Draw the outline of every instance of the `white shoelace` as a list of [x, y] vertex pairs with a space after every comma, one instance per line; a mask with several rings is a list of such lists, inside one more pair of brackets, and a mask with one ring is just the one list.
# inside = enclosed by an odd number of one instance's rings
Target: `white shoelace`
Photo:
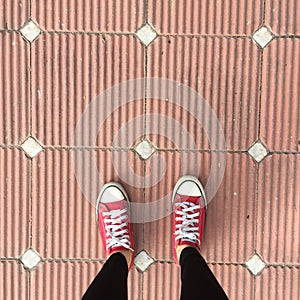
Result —
[[126, 215], [127, 209], [125, 208], [121, 210], [120, 209], [102, 213], [104, 217], [104, 222], [107, 233], [106, 232], [107, 242], [106, 247], [107, 251], [110, 248], [118, 246], [122, 246], [128, 249], [132, 250], [130, 247], [130, 237], [127, 228], [123, 229], [128, 226], [128, 223], [123, 221], [127, 217]]
[[[176, 214], [181, 216], [175, 218], [176, 221], [181, 221], [181, 223], [180, 224], [176, 224], [176, 228], [175, 235], [176, 235], [175, 240], [176, 241], [180, 239], [191, 240], [200, 243], [198, 230], [199, 228], [199, 219], [198, 219], [200, 212], [195, 212], [195, 210], [200, 209], [200, 205], [195, 204], [190, 202], [182, 202], [180, 203], [176, 203], [177, 208], [176, 209]], [[179, 210], [179, 207], [181, 207], [181, 210]]]

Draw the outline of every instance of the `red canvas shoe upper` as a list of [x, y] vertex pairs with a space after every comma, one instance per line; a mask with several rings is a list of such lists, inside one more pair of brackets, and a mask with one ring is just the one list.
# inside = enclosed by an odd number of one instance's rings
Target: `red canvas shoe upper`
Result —
[[[129, 203], [127, 199], [127, 195], [122, 192], [117, 185], [107, 184], [109, 185], [105, 185], [100, 194], [98, 201], [97, 210], [97, 218], [101, 237], [105, 253], [108, 257], [113, 251], [130, 249], [133, 253], [133, 237], [131, 225], [130, 220], [130, 210]], [[133, 263], [133, 258], [130, 266], [131, 267]]]
[[[202, 242], [205, 222], [206, 210], [206, 202], [204, 192], [201, 185], [198, 179], [197, 182], [200, 186], [188, 179], [188, 183], [181, 182], [187, 186], [182, 189], [178, 188], [174, 190], [173, 199], [173, 214], [172, 231], [173, 253], [175, 261], [178, 263], [178, 259], [176, 251], [176, 247], [180, 245], [189, 245], [196, 248], [200, 250]], [[193, 191], [187, 190], [188, 184], [192, 187]]]

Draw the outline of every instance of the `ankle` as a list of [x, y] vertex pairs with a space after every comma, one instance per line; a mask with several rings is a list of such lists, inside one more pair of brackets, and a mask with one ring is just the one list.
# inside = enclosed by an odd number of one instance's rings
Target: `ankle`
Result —
[[133, 258], [133, 251], [132, 251], [128, 249], [123, 249], [125, 250], [120, 250], [112, 251], [110, 255], [109, 254], [109, 258], [112, 254], [117, 253], [121, 253], [125, 258], [127, 263], [128, 269], [130, 268]]
[[200, 254], [200, 250], [196, 247], [194, 247], [188, 244], [183, 244], [185, 245], [180, 245], [176, 246], [176, 254], [177, 252], [178, 263], [180, 260], [180, 256], [182, 252], [185, 248], [190, 247], [196, 249]]

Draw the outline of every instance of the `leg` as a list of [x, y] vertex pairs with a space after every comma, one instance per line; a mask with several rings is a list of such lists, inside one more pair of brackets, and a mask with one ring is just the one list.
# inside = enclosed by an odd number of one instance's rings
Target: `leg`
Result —
[[82, 299], [127, 299], [127, 282], [128, 270], [132, 267], [134, 254], [133, 243], [133, 237], [130, 219], [130, 209], [128, 196], [123, 188], [119, 183], [111, 183], [105, 184], [100, 193], [97, 201], [96, 210], [97, 220], [105, 254], [109, 257], [103, 267], [87, 290]]
[[175, 186], [172, 197], [173, 209], [172, 237], [173, 247], [174, 260], [181, 265], [181, 274], [182, 284], [181, 299], [185, 300], [202, 299], [228, 299], [225, 293], [202, 257], [199, 252], [201, 247], [204, 229], [206, 215], [207, 203], [204, 189], [200, 182], [196, 177], [190, 176], [184, 176], [180, 178]]
[[121, 253], [117, 252], [117, 253], [112, 254], [106, 262], [101, 270], [91, 284], [83, 296], [82, 300], [113, 299], [121, 299], [119, 300], [127, 299], [127, 285], [128, 267], [126, 259]]
[[183, 249], [180, 256], [181, 276], [182, 283], [181, 296], [182, 300], [189, 299], [187, 300], [200, 299], [212, 299], [216, 300], [220, 299], [228, 299], [225, 293], [215, 277], [212, 272], [207, 265], [204, 259], [196, 249], [191, 247], [186, 247], [188, 248]]

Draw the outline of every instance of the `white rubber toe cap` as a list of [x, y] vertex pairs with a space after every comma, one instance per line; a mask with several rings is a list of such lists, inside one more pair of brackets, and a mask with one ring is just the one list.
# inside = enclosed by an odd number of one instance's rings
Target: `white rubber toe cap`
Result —
[[111, 187], [106, 188], [103, 193], [101, 197], [102, 198], [101, 201], [103, 203], [109, 203], [125, 199], [125, 197], [121, 191], [120, 190], [120, 189], [114, 186], [109, 186]]
[[178, 194], [187, 196], [200, 197], [202, 194], [200, 189], [196, 183], [192, 181], [184, 181], [179, 187], [177, 191]]

